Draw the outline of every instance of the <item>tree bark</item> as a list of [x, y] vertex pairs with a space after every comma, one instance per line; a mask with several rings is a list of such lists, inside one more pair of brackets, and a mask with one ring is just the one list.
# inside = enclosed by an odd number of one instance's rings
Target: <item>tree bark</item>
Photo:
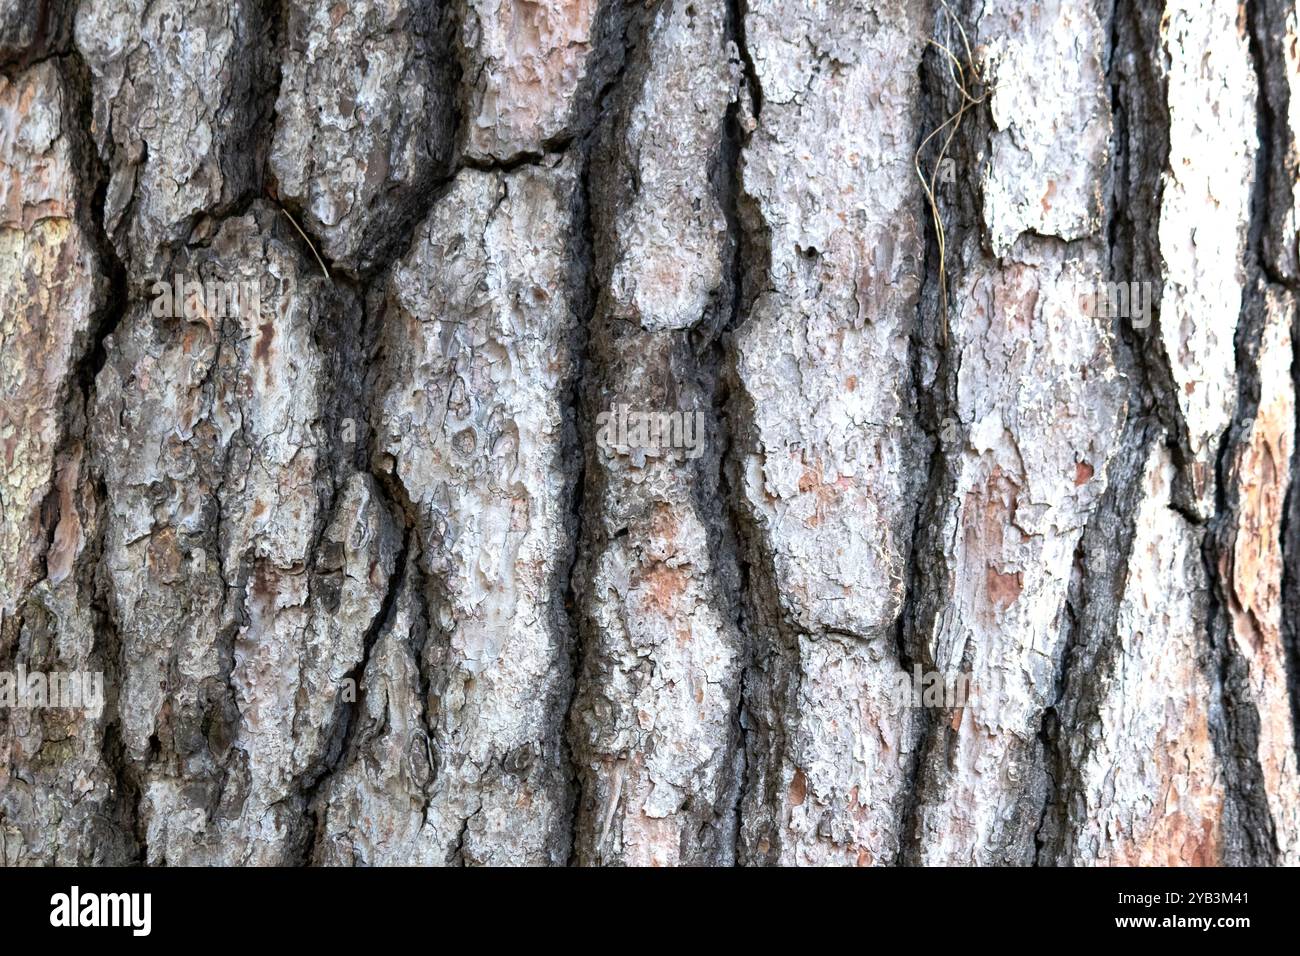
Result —
[[[1300, 863], [1300, 492], [1293, 486], [1300, 275], [1300, 5], [1294, 0], [830, 0], [354, 0], [0, 0], [0, 674], [102, 673], [105, 697], [92, 707], [0, 705], [0, 860], [7, 864], [1039, 865]], [[629, 413], [652, 413], [664, 434], [621, 430]], [[252, 290], [226, 306], [209, 288]]]

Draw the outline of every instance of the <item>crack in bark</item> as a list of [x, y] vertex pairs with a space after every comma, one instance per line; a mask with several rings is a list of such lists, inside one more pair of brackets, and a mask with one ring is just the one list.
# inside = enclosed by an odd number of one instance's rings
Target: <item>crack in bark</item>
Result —
[[604, 0], [598, 9], [593, 32], [597, 39], [589, 58], [586, 75], [575, 96], [578, 129], [565, 146], [577, 150], [576, 191], [570, 229], [570, 302], [578, 317], [571, 378], [564, 410], [571, 440], [565, 456], [573, 463], [568, 525], [571, 550], [561, 591], [568, 629], [570, 675], [569, 694], [562, 721], [562, 738], [569, 767], [570, 805], [568, 832], [568, 866], [578, 866], [582, 770], [574, 738], [581, 680], [587, 648], [583, 633], [587, 605], [578, 588], [578, 576], [582, 566], [589, 500], [598, 498], [588, 486], [596, 480], [587, 463], [591, 449], [587, 436], [594, 434], [594, 420], [587, 412], [585, 398], [591, 386], [592, 355], [590, 342], [599, 306], [599, 282], [595, 246], [595, 223], [590, 181], [593, 153], [597, 146], [607, 102], [622, 89], [631, 54], [640, 38], [640, 19], [616, 0]]
[[[942, 502], [951, 495], [954, 483], [947, 458], [956, 448], [944, 448], [945, 423], [956, 423], [955, 389], [956, 375], [952, 348], [940, 344], [943, 329], [948, 327], [948, 317], [940, 314], [943, 302], [952, 300], [937, 285], [946, 278], [939, 262], [938, 225], [927, 215], [922, 218], [924, 225], [923, 257], [920, 266], [922, 281], [916, 309], [916, 323], [909, 344], [913, 394], [918, 424], [931, 446], [925, 482], [914, 513], [912, 546], [906, 562], [907, 578], [904, 602], [897, 621], [896, 650], [900, 667], [908, 674], [919, 661], [933, 668], [923, 635], [936, 627], [938, 603], [930, 601], [930, 595], [944, 592], [946, 582], [932, 571], [942, 562], [941, 520]], [[938, 728], [940, 717], [927, 707], [919, 713], [920, 728], [911, 762], [900, 830], [901, 842], [895, 865], [914, 863], [920, 850], [919, 811], [926, 753]], [[914, 152], [950, 112], [953, 91], [937, 50], [927, 47], [916, 65], [920, 82], [920, 120]], [[937, 30], [940, 5], [935, 1], [928, 14], [928, 22]], [[950, 208], [941, 188], [935, 196], [941, 216]], [[954, 141], [960, 162], [967, 159], [960, 143]]]
[[[74, 443], [86, 449], [87, 471], [98, 517], [95, 524], [96, 534], [77, 561], [86, 570], [84, 592], [90, 596], [90, 610], [95, 628], [95, 652], [105, 670], [105, 687], [123, 687], [121, 676], [128, 663], [122, 659], [122, 644], [111, 599], [112, 580], [103, 565], [107, 522], [103, 519], [108, 503], [91, 422], [98, 376], [107, 361], [109, 342], [123, 322], [129, 303], [126, 270], [105, 227], [105, 203], [109, 177], [108, 166], [95, 147], [92, 125], [90, 70], [79, 52], [72, 46], [58, 65], [76, 100], [72, 112], [82, 125], [73, 145], [82, 154], [77, 161], [77, 172], [86, 178], [79, 185], [91, 198], [88, 218], [93, 246], [107, 273], [107, 293], [100, 310], [91, 323], [91, 344], [78, 363], [76, 388], [80, 405], [74, 412], [77, 435], [66, 433], [56, 461]], [[106, 693], [102, 748], [103, 761], [115, 778], [119, 812], [125, 814], [124, 826], [135, 844], [135, 862], [147, 859], [147, 840], [139, 810], [143, 788], [140, 774], [127, 757], [117, 695]]]
[[[1120, 652], [1117, 637], [1118, 596], [1124, 592], [1136, 526], [1139, 486], [1147, 450], [1157, 434], [1150, 410], [1154, 403], [1142, 343], [1134, 341], [1136, 334], [1117, 318], [1112, 327], [1117, 348], [1117, 363], [1130, 384], [1127, 421], [1123, 424], [1106, 489], [1075, 548], [1075, 570], [1066, 599], [1068, 629], [1052, 704], [1044, 712], [1039, 734], [1050, 784], [1035, 837], [1034, 865], [1055, 865], [1058, 861], [1044, 858], [1044, 853], [1062, 854], [1067, 801], [1082, 782], [1066, 745], [1074, 739], [1087, 746], [1086, 728], [1096, 719], [1104, 679]], [[1125, 38], [1141, 35], [1132, 20], [1137, 10], [1124, 0], [1117, 0], [1109, 10], [1105, 67], [1112, 127], [1106, 194], [1106, 270], [1120, 280], [1141, 274], [1135, 247], [1142, 241], [1136, 233], [1141, 219], [1130, 212], [1135, 195], [1146, 195], [1133, 171], [1133, 130], [1127, 99], [1142, 96], [1142, 88], [1133, 89], [1120, 63], [1133, 53]], [[1117, 527], [1127, 532], [1116, 537]]]
[[1279, 156], [1275, 155], [1274, 115], [1268, 92], [1279, 84], [1273, 73], [1281, 58], [1266, 50], [1274, 36], [1267, 34], [1259, 0], [1247, 0], [1245, 6], [1252, 65], [1258, 84], [1256, 107], [1258, 142], [1249, 215], [1246, 255], [1246, 280], [1234, 349], [1237, 375], [1237, 400], [1231, 423], [1220, 438], [1215, 464], [1217, 478], [1214, 517], [1208, 522], [1203, 557], [1210, 585], [1207, 630], [1208, 645], [1218, 657], [1218, 687], [1223, 706], [1223, 726], [1215, 738], [1236, 811], [1235, 820], [1243, 847], [1229, 849], [1242, 854], [1242, 861], [1271, 864], [1278, 862], [1279, 842], [1268, 800], [1259, 749], [1261, 744], [1259, 703], [1248, 687], [1248, 663], [1234, 645], [1230, 612], [1233, 524], [1244, 504], [1233, 482], [1232, 455], [1245, 436], [1244, 420], [1254, 420], [1260, 403], [1259, 354], [1266, 316], [1271, 202]]
[[305, 831], [303, 845], [299, 850], [299, 865], [307, 865], [314, 862], [319, 844], [319, 826], [321, 814], [318, 804], [322, 786], [330, 781], [344, 763], [344, 758], [355, 752], [355, 732], [369, 690], [364, 679], [374, 648], [385, 629], [391, 626], [395, 618], [397, 598], [406, 582], [413, 529], [408, 523], [403, 530], [402, 542], [379, 610], [363, 637], [361, 659], [348, 673], [347, 678], [357, 690], [356, 700], [349, 702], [340, 697], [336, 702], [331, 731], [319, 769], [298, 784], [306, 816], [310, 822]]
[[[747, 308], [746, 289], [750, 280], [746, 255], [750, 241], [740, 209], [743, 191], [743, 150], [748, 137], [740, 125], [741, 97], [748, 96], [751, 116], [757, 125], [761, 109], [761, 91], [747, 44], [745, 22], [747, 0], [727, 0], [726, 40], [734, 46], [744, 70], [736, 98], [728, 107], [724, 124], [721, 163], [723, 209], [727, 227], [730, 292], [729, 312], [723, 326], [711, 344], [715, 354], [712, 363], [712, 418], [719, 425], [721, 444], [717, 475], [724, 519], [725, 547], [738, 575], [735, 592], [728, 595], [734, 624], [744, 644], [743, 659], [734, 710], [739, 764], [732, 808], [732, 866], [739, 866], [744, 796], [750, 785], [748, 718], [745, 706], [748, 676], [756, 658], [756, 642], [746, 618], [745, 600], [751, 589], [751, 569], [742, 542], [741, 490], [731, 477], [742, 469], [740, 454], [727, 411], [731, 403], [727, 377], [735, 372], [727, 367], [735, 356], [724, 341], [738, 327]], [[712, 556], [714, 568], [724, 567], [717, 553]]]
[[[1257, 258], [1263, 282], [1300, 294], [1300, 259], [1296, 231], [1288, 225], [1288, 214], [1294, 207], [1300, 170], [1300, 151], [1288, 122], [1291, 92], [1284, 46], [1288, 39], [1285, 33], [1286, 7], [1275, 0], [1252, 0], [1246, 6], [1252, 56], [1261, 94], [1257, 110], [1262, 158], [1257, 174], [1268, 177], [1262, 189], [1257, 185], [1255, 199], [1260, 205], [1258, 216], [1263, 234]], [[1300, 447], [1293, 449], [1290, 486], [1280, 529], [1282, 552], [1282, 628], [1295, 748], [1300, 758]], [[1300, 313], [1292, 312], [1292, 393], [1300, 396]], [[1296, 435], [1300, 437], [1300, 418], [1296, 418]]]

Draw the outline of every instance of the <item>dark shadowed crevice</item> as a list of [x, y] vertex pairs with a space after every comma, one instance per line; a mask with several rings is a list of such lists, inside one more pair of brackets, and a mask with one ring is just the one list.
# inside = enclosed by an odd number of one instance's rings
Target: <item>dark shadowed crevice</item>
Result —
[[359, 715], [363, 713], [369, 686], [364, 678], [374, 649], [381, 635], [392, 627], [396, 614], [397, 598], [406, 584], [413, 530], [408, 523], [402, 530], [402, 541], [379, 609], [363, 637], [361, 658], [348, 673], [345, 682], [358, 689], [355, 701], [346, 701], [341, 694], [336, 702], [329, 736], [319, 767], [298, 784], [308, 825], [303, 828], [299, 845], [285, 862], [290, 865], [306, 865], [314, 862], [322, 813], [319, 803], [322, 785], [331, 780], [343, 763], [343, 758], [355, 752], [354, 739], [356, 730], [360, 725]]
[[[941, 504], [951, 495], [953, 480], [945, 458], [955, 433], [956, 416], [952, 386], [956, 378], [949, 351], [941, 345], [941, 329], [946, 327], [947, 317], [940, 315], [941, 306], [938, 229], [927, 208], [923, 218], [923, 244], [920, 265], [921, 282], [914, 328], [909, 340], [911, 384], [917, 423], [931, 449], [926, 465], [926, 477], [914, 511], [912, 542], [907, 560], [904, 602], [896, 623], [895, 651], [900, 669], [909, 674], [915, 665], [930, 660], [925, 635], [934, 628], [936, 606], [928, 601], [924, 619], [921, 599], [928, 587], [946, 590], [932, 570], [942, 565], [942, 547], [936, 534]], [[940, 718], [927, 707], [918, 713], [919, 732], [915, 749], [910, 757], [909, 782], [899, 829], [901, 840], [896, 865], [905, 865], [919, 849], [917, 818], [924, 755]], [[919, 126], [913, 150], [919, 149], [929, 132], [943, 123], [952, 100], [938, 52], [927, 46], [918, 60], [919, 94]], [[942, 184], [936, 199], [942, 214], [953, 200]], [[937, 27], [938, 3], [929, 9], [926, 22]], [[923, 158], [933, 163], [933, 156]]]
[[729, 0], [726, 11], [724, 41], [740, 71], [739, 81], [724, 118], [720, 147], [712, 177], [727, 227], [722, 298], [717, 304], [715, 321], [698, 330], [701, 386], [710, 403], [711, 427], [718, 452], [707, 469], [701, 464], [696, 485], [696, 511], [708, 522], [710, 562], [723, 608], [741, 643], [740, 676], [732, 706], [733, 778], [727, 788], [731, 794], [729, 838], [733, 865], [742, 865], [741, 851], [744, 798], [752, 784], [747, 683], [758, 656], [756, 632], [750, 621], [754, 576], [763, 573], [750, 565], [753, 543], [747, 543], [742, 484], [744, 446], [732, 417], [738, 397], [734, 335], [748, 314], [759, 288], [767, 283], [767, 250], [756, 226], [761, 216], [743, 191], [744, 150], [759, 122], [761, 91], [746, 42], [745, 0]]
[[747, 33], [748, 0], [728, 0], [728, 37], [735, 45], [743, 69], [742, 95], [747, 95], [749, 111], [755, 121], [760, 120], [763, 106], [763, 93], [760, 79], [754, 64], [748, 42]]
[[[12, 45], [0, 45], [0, 74], [12, 79], [19, 73], [46, 61], [64, 56], [71, 50], [71, 36], [76, 4], [68, 0], [21, 0], [11, 5], [4, 25], [14, 32], [6, 38]], [[13, 11], [24, 5], [26, 9], [21, 15]]]
[[1260, 755], [1261, 735], [1260, 704], [1250, 686], [1250, 665], [1237, 647], [1231, 610], [1236, 598], [1232, 583], [1234, 543], [1242, 510], [1249, 507], [1233, 463], [1238, 451], [1249, 438], [1249, 422], [1254, 422], [1261, 399], [1259, 356], [1268, 313], [1270, 243], [1282, 223], [1279, 196], [1284, 155], [1274, 100], [1286, 81], [1277, 71], [1285, 67], [1280, 52], [1282, 20], [1271, 20], [1261, 0], [1248, 0], [1245, 6], [1251, 59], [1258, 86], [1255, 110], [1258, 145], [1250, 203], [1245, 260], [1246, 276], [1235, 342], [1237, 396], [1231, 424], [1222, 435], [1217, 452], [1215, 513], [1207, 528], [1203, 555], [1210, 583], [1208, 633], [1211, 650], [1217, 660], [1217, 683], [1222, 703], [1222, 726], [1214, 737], [1229, 793], [1228, 823], [1235, 832], [1225, 848], [1225, 863], [1277, 863], [1279, 848], [1275, 822], [1272, 818]]
[[[1260, 88], [1259, 115], [1261, 150], [1268, 151], [1261, 172], [1266, 178], [1260, 214], [1264, 220], [1260, 264], [1264, 280], [1270, 288], [1281, 287], [1293, 294], [1300, 293], [1300, 250], [1294, 225], [1290, 222], [1300, 181], [1300, 150], [1289, 122], [1291, 92], [1285, 46], [1293, 41], [1286, 29], [1288, 5], [1280, 0], [1253, 0], [1247, 6], [1252, 54]], [[1280, 530], [1283, 568], [1282, 589], [1282, 632], [1296, 753], [1300, 758], [1300, 480], [1300, 447], [1292, 448], [1291, 481]], [[1300, 396], [1300, 310], [1292, 310], [1292, 394]], [[1294, 435], [1300, 436], [1300, 419], [1296, 419]]]
[[114, 776], [117, 825], [123, 828], [122, 847], [132, 862], [143, 863], [147, 858], [147, 840], [138, 809], [143, 789], [140, 770], [127, 757], [120, 710], [120, 695], [128, 662], [123, 657], [121, 640], [113, 608], [111, 577], [103, 565], [108, 499], [91, 422], [98, 376], [107, 362], [114, 335], [124, 320], [129, 304], [126, 270], [105, 227], [105, 199], [110, 174], [93, 138], [90, 70], [74, 47], [58, 64], [70, 95], [69, 111], [82, 125], [72, 140], [81, 191], [91, 197], [84, 223], [104, 272], [105, 295], [91, 321], [90, 341], [79, 362], [69, 411], [70, 419], [58, 458], [76, 443], [86, 450], [86, 473], [97, 511], [96, 534], [78, 561], [78, 586], [88, 598], [95, 632], [94, 652], [104, 670], [105, 711], [102, 742], [104, 762]]
[[716, 176], [727, 228], [727, 268], [730, 299], [723, 329], [709, 341], [712, 381], [712, 418], [718, 430], [719, 447], [717, 477], [722, 523], [711, 557], [715, 570], [732, 565], [737, 571], [733, 592], [728, 595], [734, 624], [743, 642], [743, 662], [734, 713], [734, 728], [738, 753], [737, 779], [734, 784], [731, 841], [734, 865], [740, 865], [743, 797], [749, 786], [749, 716], [746, 711], [746, 681], [755, 659], [755, 642], [746, 618], [745, 597], [751, 590], [751, 573], [746, 550], [742, 545], [741, 490], [731, 479], [740, 472], [739, 452], [727, 412], [731, 397], [725, 370], [731, 352], [722, 339], [734, 333], [749, 305], [746, 301], [749, 243], [741, 210], [743, 190], [743, 149], [749, 137], [741, 122], [742, 98], [748, 98], [750, 122], [756, 123], [761, 98], [746, 43], [744, 0], [730, 0], [727, 9], [726, 38], [734, 46], [745, 68], [736, 99], [727, 108]]
[[[362, 659], [349, 675], [358, 691], [355, 702], [338, 701], [322, 766], [301, 784], [310, 823], [296, 857], [299, 863], [315, 864], [321, 844], [322, 800], [336, 775], [357, 756], [366, 692], [365, 676], [378, 639], [394, 625], [398, 598], [405, 590], [423, 613], [428, 592], [434, 585], [425, 572], [421, 557], [418, 510], [398, 477], [382, 468], [374, 451], [376, 431], [372, 417], [377, 405], [383, 328], [388, 312], [386, 288], [393, 269], [410, 251], [431, 211], [448, 193], [459, 169], [455, 146], [462, 119], [459, 106], [460, 63], [453, 44], [460, 26], [452, 3], [429, 4], [425, 63], [437, 64], [438, 93], [452, 106], [446, 123], [433, 125], [427, 165], [416, 177], [424, 188], [413, 189], [395, 218], [380, 217], [383, 237], [367, 232], [362, 245], [378, 249], [356, 274], [336, 268], [298, 207], [292, 210], [294, 238], [306, 263], [314, 263], [318, 253], [325, 262], [344, 309], [362, 315], [357, 328], [328, 336], [328, 366], [333, 374], [328, 402], [335, 455], [331, 457], [333, 500], [352, 473], [367, 473], [388, 517], [399, 527], [402, 543], [378, 613], [365, 634]], [[432, 622], [425, 620], [420, 646], [411, 648], [419, 680], [420, 719], [429, 742], [435, 732], [429, 710], [431, 678], [422, 645], [432, 636]], [[344, 420], [350, 420], [358, 431], [351, 451], [337, 440]], [[438, 759], [430, 750], [431, 776], [425, 791], [432, 787]], [[266, 175], [268, 195], [275, 193], [269, 170]], [[285, 27], [288, 22], [287, 0], [281, 0]], [[283, 61], [283, 38], [277, 49]], [[262, 160], [270, 153], [268, 141]]]
[[728, 226], [731, 298], [727, 322], [714, 346], [721, 354], [713, 363], [718, 372], [714, 394], [715, 416], [726, 434], [718, 478], [732, 560], [739, 574], [734, 601], [736, 626], [744, 644], [736, 720], [741, 758], [733, 817], [735, 854], [737, 866], [766, 866], [778, 851], [775, 838], [768, 852], [758, 846], [768, 832], [763, 823], [748, 817], [778, 803], [780, 795], [772, 788], [777, 777], [768, 766], [788, 750], [786, 715], [789, 693], [766, 693], [775, 656], [798, 641], [781, 607], [775, 557], [764, 544], [765, 536], [745, 499], [746, 459], [758, 446], [755, 402], [741, 380], [737, 335], [747, 323], [760, 296], [771, 288], [771, 232], [758, 203], [745, 189], [746, 148], [762, 126], [764, 95], [748, 41], [749, 4], [744, 0], [728, 0], [727, 35], [735, 49], [740, 75], [738, 97], [728, 110], [725, 124], [723, 206]]
[[[1120, 600], [1125, 591], [1141, 496], [1141, 479], [1150, 448], [1159, 435], [1142, 333], [1117, 316], [1112, 327], [1116, 363], [1129, 385], [1127, 412], [1108, 468], [1106, 488], [1084, 528], [1074, 554], [1074, 565], [1066, 600], [1067, 631], [1052, 704], [1045, 709], [1039, 734], [1050, 785], [1035, 836], [1035, 866], [1068, 864], [1071, 803], [1082, 792], [1081, 766], [1094, 742], [1087, 731], [1095, 725], [1103, 691], [1122, 652], [1117, 627]], [[1149, 108], [1156, 81], [1142, 47], [1144, 32], [1134, 19], [1138, 9], [1126, 0], [1120, 0], [1109, 9], [1105, 69], [1111, 116], [1111, 145], [1105, 192], [1106, 272], [1116, 282], [1149, 275], [1154, 261], [1154, 231], [1148, 225], [1158, 210], [1158, 193], [1151, 191], [1168, 151], [1167, 140], [1148, 144], [1148, 129], [1132, 125]]]
[[580, 771], [575, 757], [571, 733], [583, 660], [582, 621], [583, 600], [577, 580], [584, 527], [588, 476], [586, 460], [586, 437], [592, 429], [582, 398], [588, 359], [588, 340], [595, 310], [593, 283], [594, 259], [589, 193], [586, 175], [590, 155], [584, 150], [577, 179], [570, 227], [570, 304], [579, 317], [572, 349], [573, 359], [570, 380], [566, 385], [564, 448], [563, 460], [565, 473], [572, 476], [568, 496], [567, 539], [569, 552], [563, 565], [563, 578], [553, 592], [562, 595], [563, 619], [566, 623], [564, 645], [568, 650], [568, 700], [564, 707], [561, 735], [568, 772], [569, 799], [567, 844], [569, 866], [576, 865]]
[[[1291, 484], [1282, 518], [1281, 536], [1283, 553], [1282, 606], [1282, 634], [1285, 645], [1288, 682], [1291, 704], [1291, 715], [1295, 738], [1294, 747], [1300, 759], [1300, 479], [1300, 448], [1294, 450], [1291, 465]], [[1300, 316], [1292, 315], [1292, 387], [1295, 394], [1300, 397]], [[1300, 403], [1297, 403], [1296, 435], [1300, 437]]]
[[563, 644], [568, 650], [569, 679], [568, 698], [563, 709], [562, 735], [568, 769], [569, 803], [567, 843], [569, 867], [579, 865], [579, 829], [582, 774], [574, 732], [586, 649], [583, 633], [594, 624], [586, 616], [587, 598], [583, 592], [585, 539], [588, 532], [588, 509], [600, 499], [599, 470], [589, 466], [596, 427], [588, 400], [597, 372], [591, 342], [598, 316], [600, 279], [596, 246], [597, 225], [590, 180], [593, 155], [606, 131], [606, 104], [621, 91], [633, 50], [640, 41], [649, 11], [633, 11], [616, 0], [604, 0], [598, 9], [593, 27], [595, 42], [575, 97], [575, 133], [565, 146], [576, 159], [576, 186], [570, 216], [568, 289], [571, 306], [578, 319], [572, 348], [571, 380], [566, 384], [564, 473], [571, 479], [566, 527], [570, 553], [554, 592], [563, 596], [562, 603], [567, 632]]
[[468, 156], [461, 156], [458, 161], [461, 168], [467, 168], [485, 172], [496, 172], [507, 174], [527, 166], [544, 166], [548, 165], [567, 152], [575, 138], [569, 134], [544, 143], [542, 151], [525, 151], [506, 159], [485, 159]]
[[[930, 449], [914, 515], [912, 548], [907, 563], [906, 599], [897, 624], [895, 644], [899, 668], [909, 673], [918, 666], [927, 671], [937, 669], [929, 637], [941, 628], [951, 602], [950, 584], [945, 569], [944, 510], [957, 490], [957, 460], [966, 437], [956, 402], [961, 355], [949, 337], [952, 290], [961, 267], [953, 268], [964, 242], [981, 221], [979, 184], [982, 158], [986, 154], [987, 121], [982, 111], [969, 111], [945, 153], [954, 165], [951, 183], [936, 177], [935, 199], [945, 238], [946, 262], [940, 262], [939, 227], [923, 195], [924, 252], [916, 322], [910, 344], [911, 383], [917, 422]], [[921, 828], [921, 806], [943, 788], [947, 714], [927, 706], [913, 712], [919, 731], [910, 763], [908, 791], [903, 801], [898, 865], [920, 864], [926, 837]], [[929, 43], [919, 60], [920, 94], [919, 128], [913, 150], [920, 149], [928, 135], [956, 115], [962, 104], [946, 55]], [[944, 138], [939, 136], [918, 159], [922, 171], [934, 173]], [[943, 7], [936, 2], [929, 18], [937, 42], [952, 42], [952, 37], [938, 35], [941, 23], [952, 23], [939, 15]], [[973, 14], [959, 5], [955, 14], [969, 22]], [[968, 669], [967, 648], [958, 664], [961, 671]]]

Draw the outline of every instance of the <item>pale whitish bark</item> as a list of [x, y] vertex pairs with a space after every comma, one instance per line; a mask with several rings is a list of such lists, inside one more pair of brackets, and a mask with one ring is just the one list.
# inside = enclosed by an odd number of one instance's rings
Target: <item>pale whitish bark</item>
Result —
[[574, 95], [586, 73], [598, 6], [597, 0], [453, 0], [460, 24], [459, 45], [463, 73], [462, 96], [463, 133], [466, 159], [477, 162], [508, 162], [523, 156], [536, 156], [549, 146], [562, 144], [574, 135]]
[[[414, 524], [427, 621], [419, 662], [428, 708], [425, 718], [435, 766], [423, 788], [424, 824], [417, 836], [385, 852], [430, 862], [560, 863], [567, 857], [568, 777], [561, 726], [572, 672], [559, 588], [573, 548], [567, 510], [573, 484], [564, 467], [564, 398], [567, 393], [574, 312], [564, 293], [569, 207], [575, 186], [573, 162], [561, 160], [508, 173], [462, 170], [391, 275], [380, 346], [374, 465], [396, 481]], [[401, 805], [409, 796], [400, 789], [380, 803], [373, 817], [381, 824], [388, 799]], [[380, 670], [373, 678], [402, 684]]]
[[[1079, 824], [1066, 829], [1064, 861], [1076, 864], [1163, 865], [1211, 865], [1223, 838], [1221, 820], [1224, 795], [1210, 734], [1210, 684], [1200, 667], [1197, 633], [1190, 625], [1204, 615], [1205, 570], [1198, 557], [1198, 529], [1173, 506], [1172, 481], [1176, 468], [1157, 434], [1140, 477], [1131, 551], [1123, 569], [1125, 585], [1116, 616], [1117, 641], [1096, 679], [1094, 709], [1083, 732], [1071, 740], [1070, 757], [1078, 788], [1070, 794]], [[1161, 594], [1160, 602], [1150, 600], [1152, 592]]]
[[[1110, 320], [1087, 314], [1081, 291], [1104, 277], [1101, 192], [1111, 126], [1103, 70], [1104, 37], [1089, 4], [1064, 0], [1027, 17], [1019, 3], [989, 3], [977, 25], [982, 71], [991, 85], [989, 142], [980, 233], [971, 232], [952, 257], [955, 274], [949, 338], [958, 439], [944, 457], [953, 477], [934, 514], [943, 543], [943, 606], [939, 607], [922, 653], [947, 675], [968, 671], [987, 701], [953, 716], [933, 731], [921, 773], [917, 842], [920, 861], [935, 863], [978, 864], [1032, 859], [1034, 830], [1047, 796], [1037, 735], [1044, 710], [1051, 703], [1067, 635], [1066, 597], [1080, 535], [1107, 482], [1112, 446], [1125, 406], [1124, 387], [1115, 368]], [[1043, 77], [1032, 66], [1040, 58], [1063, 58], [1073, 49], [1079, 68]]]
[[739, 792], [741, 760], [737, 717], [745, 642], [736, 622], [737, 568], [721, 538], [726, 532], [725, 513], [708, 491], [717, 487], [720, 434], [711, 411], [716, 370], [703, 346], [731, 316], [731, 289], [723, 266], [731, 257], [719, 177], [725, 177], [724, 130], [740, 67], [728, 42], [728, 12], [722, 0], [696, 0], [660, 6], [650, 18], [596, 152], [592, 190], [598, 293], [588, 352], [588, 422], [618, 413], [618, 408], [674, 410], [688, 415], [697, 449], [646, 450], [624, 446], [609, 420], [609, 444], [588, 446], [582, 558], [577, 575], [583, 660], [573, 710], [573, 745], [580, 789], [575, 829], [577, 861], [636, 864], [729, 863], [735, 858], [734, 807]]
[[408, 231], [410, 211], [419, 208], [421, 191], [431, 188], [447, 159], [452, 111], [446, 15], [441, 9], [404, 0], [368, 0], [362, 3], [288, 3], [275, 125], [267, 167], [282, 200], [302, 207], [304, 224], [320, 239], [321, 252], [337, 266], [355, 271], [373, 268]]
[[[108, 697], [94, 712], [0, 709], [0, 860], [7, 862], [559, 864], [1300, 863], [1300, 790], [1295, 731], [1300, 499], [1293, 486], [1300, 88], [1296, 0], [1155, 3], [718, 0], [373, 0], [346, 4], [116, 0], [0, 0], [0, 670], [104, 670]], [[619, 406], [700, 416], [700, 455], [609, 446], [599, 416]], [[173, 277], [260, 282], [260, 310], [156, 312], [153, 282]], [[980, 72], [936, 190], [945, 254], [912, 155], [963, 103], [942, 45]], [[972, 678], [980, 698], [968, 707], [904, 708], [895, 692], [912, 667]], [[1153, 283], [1151, 326], [1091, 311], [1084, 291], [1099, 281]], [[939, 163], [943, 132], [921, 155], [927, 173]]]
[[92, 74], [94, 134], [109, 174], [101, 221], [134, 277], [165, 273], [169, 246], [186, 240], [196, 217], [230, 206], [251, 184], [256, 172], [257, 104], [254, 99], [259, 70], [270, 65], [264, 58], [266, 21], [254, 0], [237, 0], [218, 9], [198, 0], [87, 0], [76, 5], [75, 48]]
[[746, 214], [765, 247], [763, 285], [736, 336], [738, 446], [734, 476], [743, 498], [754, 599], [763, 605], [753, 627], [756, 659], [745, 686], [755, 727], [749, 736], [750, 782], [742, 809], [741, 831], [747, 862], [892, 863], [900, 847], [915, 737], [914, 714], [891, 705], [901, 665], [895, 645], [896, 620], [903, 611], [915, 510], [929, 451], [915, 419], [911, 359], [924, 254], [924, 201], [911, 161], [922, 131], [918, 70], [927, 12], [919, 3], [831, 4], [803, 23], [783, 3], [750, 3], [744, 25], [762, 105], [740, 167]]
[[[76, 102], [56, 67], [46, 63], [12, 80], [0, 78], [0, 120], [6, 132], [1, 155], [7, 173], [0, 211], [0, 260], [6, 264], [0, 287], [0, 336], [5, 358], [0, 386], [0, 455], [3, 459], [0, 535], [0, 611], [12, 618], [26, 590], [40, 580], [39, 564], [50, 542], [40, 513], [56, 467], [56, 457], [65, 436], [60, 410], [72, 401], [77, 362], [88, 346], [93, 316], [107, 292], [88, 225], [89, 196], [78, 184]], [[67, 575], [75, 542], [65, 537], [50, 575], [56, 585]], [[69, 493], [77, 484], [71, 475]]]

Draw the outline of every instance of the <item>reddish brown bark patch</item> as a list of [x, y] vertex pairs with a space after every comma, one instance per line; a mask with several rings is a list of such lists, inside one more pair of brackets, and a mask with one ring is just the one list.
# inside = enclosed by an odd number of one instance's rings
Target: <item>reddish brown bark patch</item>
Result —
[[986, 586], [990, 605], [999, 610], [1004, 610], [1014, 603], [1020, 595], [1023, 585], [1023, 572], [1006, 573], [1000, 572], [991, 565], [986, 567]]

